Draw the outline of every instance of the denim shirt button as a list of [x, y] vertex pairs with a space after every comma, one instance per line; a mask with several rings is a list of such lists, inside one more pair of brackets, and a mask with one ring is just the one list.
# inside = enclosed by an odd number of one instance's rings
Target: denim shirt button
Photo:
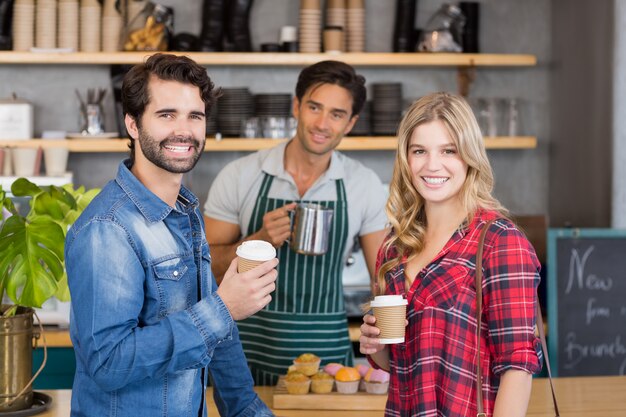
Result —
[[176, 278], [179, 274], [179, 272], [178, 271], [174, 271], [173, 274]]

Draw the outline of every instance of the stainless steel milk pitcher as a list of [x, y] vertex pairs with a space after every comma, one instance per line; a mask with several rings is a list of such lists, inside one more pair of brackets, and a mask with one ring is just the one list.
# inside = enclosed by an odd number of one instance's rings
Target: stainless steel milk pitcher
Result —
[[293, 213], [293, 219], [291, 235], [289, 241], [290, 247], [297, 253], [308, 255], [321, 255], [326, 253], [328, 249], [330, 231], [334, 212], [332, 208], [327, 208], [318, 204], [306, 203], [299, 203]]

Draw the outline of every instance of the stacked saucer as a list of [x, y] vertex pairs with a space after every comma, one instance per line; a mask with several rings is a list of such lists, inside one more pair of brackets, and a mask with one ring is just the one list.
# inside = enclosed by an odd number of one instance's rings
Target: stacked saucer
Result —
[[217, 119], [220, 133], [225, 136], [236, 137], [240, 135], [242, 121], [251, 117], [254, 113], [254, 102], [253, 97], [248, 88], [222, 88], [222, 95], [219, 99], [219, 104], [217, 110]]
[[371, 133], [371, 120], [370, 116], [371, 112], [371, 102], [367, 100], [364, 104], [363, 108], [359, 114], [359, 117], [351, 131], [349, 133], [350, 136], [369, 136]]
[[403, 101], [402, 96], [402, 83], [376, 83], [372, 84], [373, 100], [373, 112], [372, 116], [373, 122], [373, 133], [376, 135], [392, 135], [396, 134], [398, 124], [401, 118]]
[[56, 25], [57, 21], [57, 5], [56, 0], [37, 0], [35, 28], [35, 46], [38, 48], [47, 48], [51, 49], [56, 48], [56, 43], [57, 29]]
[[59, 0], [58, 9], [58, 48], [70, 48], [75, 51], [78, 51], [79, 45], [79, 4], [78, 0]]
[[364, 0], [347, 0], [347, 6], [348, 4], [346, 21], [347, 35], [347, 52], [365, 52], [365, 32], [364, 28], [365, 24], [365, 11]]
[[35, 0], [15, 0], [13, 7], [12, 26], [13, 46], [13, 50], [18, 51], [28, 51], [34, 46], [35, 14]]
[[101, 4], [96, 0], [82, 0], [80, 8], [80, 52], [97, 52], [101, 51]]
[[258, 94], [254, 96], [255, 106], [255, 115], [259, 117], [272, 116], [276, 116], [289, 117], [291, 113], [291, 106], [292, 102], [290, 93], [283, 94], [277, 93], [275, 94]]
[[299, 51], [305, 53], [319, 53], [321, 49], [321, 13], [320, 0], [301, 0], [299, 20]]
[[326, 7], [326, 20], [325, 27], [335, 27], [340, 28], [343, 32], [343, 44], [341, 47], [341, 51], [347, 51], [346, 20], [346, 13], [345, 0], [327, 0]]

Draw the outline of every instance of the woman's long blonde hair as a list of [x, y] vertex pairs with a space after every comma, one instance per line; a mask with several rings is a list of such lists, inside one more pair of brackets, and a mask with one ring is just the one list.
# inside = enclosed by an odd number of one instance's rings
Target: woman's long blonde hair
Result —
[[508, 215], [507, 211], [491, 194], [494, 184], [493, 172], [489, 162], [480, 129], [470, 107], [462, 97], [444, 92], [437, 92], [423, 97], [412, 104], [402, 119], [398, 129], [398, 144], [386, 210], [393, 232], [383, 245], [383, 251], [387, 254], [393, 245], [397, 248], [398, 256], [386, 260], [377, 271], [377, 294], [385, 294], [385, 274], [400, 264], [402, 256], [414, 257], [424, 249], [426, 222], [423, 199], [414, 187], [407, 157], [411, 136], [418, 126], [435, 121], [441, 121], [447, 129], [462, 159], [468, 166], [467, 176], [460, 192], [461, 201], [469, 223], [478, 209], [496, 210], [503, 218]]

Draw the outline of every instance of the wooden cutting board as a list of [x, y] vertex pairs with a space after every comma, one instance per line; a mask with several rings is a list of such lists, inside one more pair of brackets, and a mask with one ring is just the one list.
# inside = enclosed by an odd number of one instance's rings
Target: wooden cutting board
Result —
[[387, 399], [387, 394], [382, 395], [370, 394], [360, 391], [354, 394], [341, 394], [335, 391], [327, 394], [322, 394], [310, 393], [302, 395], [288, 394], [284, 381], [284, 377], [280, 377], [278, 384], [274, 387], [273, 396], [273, 409], [306, 409], [329, 410], [384, 410]]

